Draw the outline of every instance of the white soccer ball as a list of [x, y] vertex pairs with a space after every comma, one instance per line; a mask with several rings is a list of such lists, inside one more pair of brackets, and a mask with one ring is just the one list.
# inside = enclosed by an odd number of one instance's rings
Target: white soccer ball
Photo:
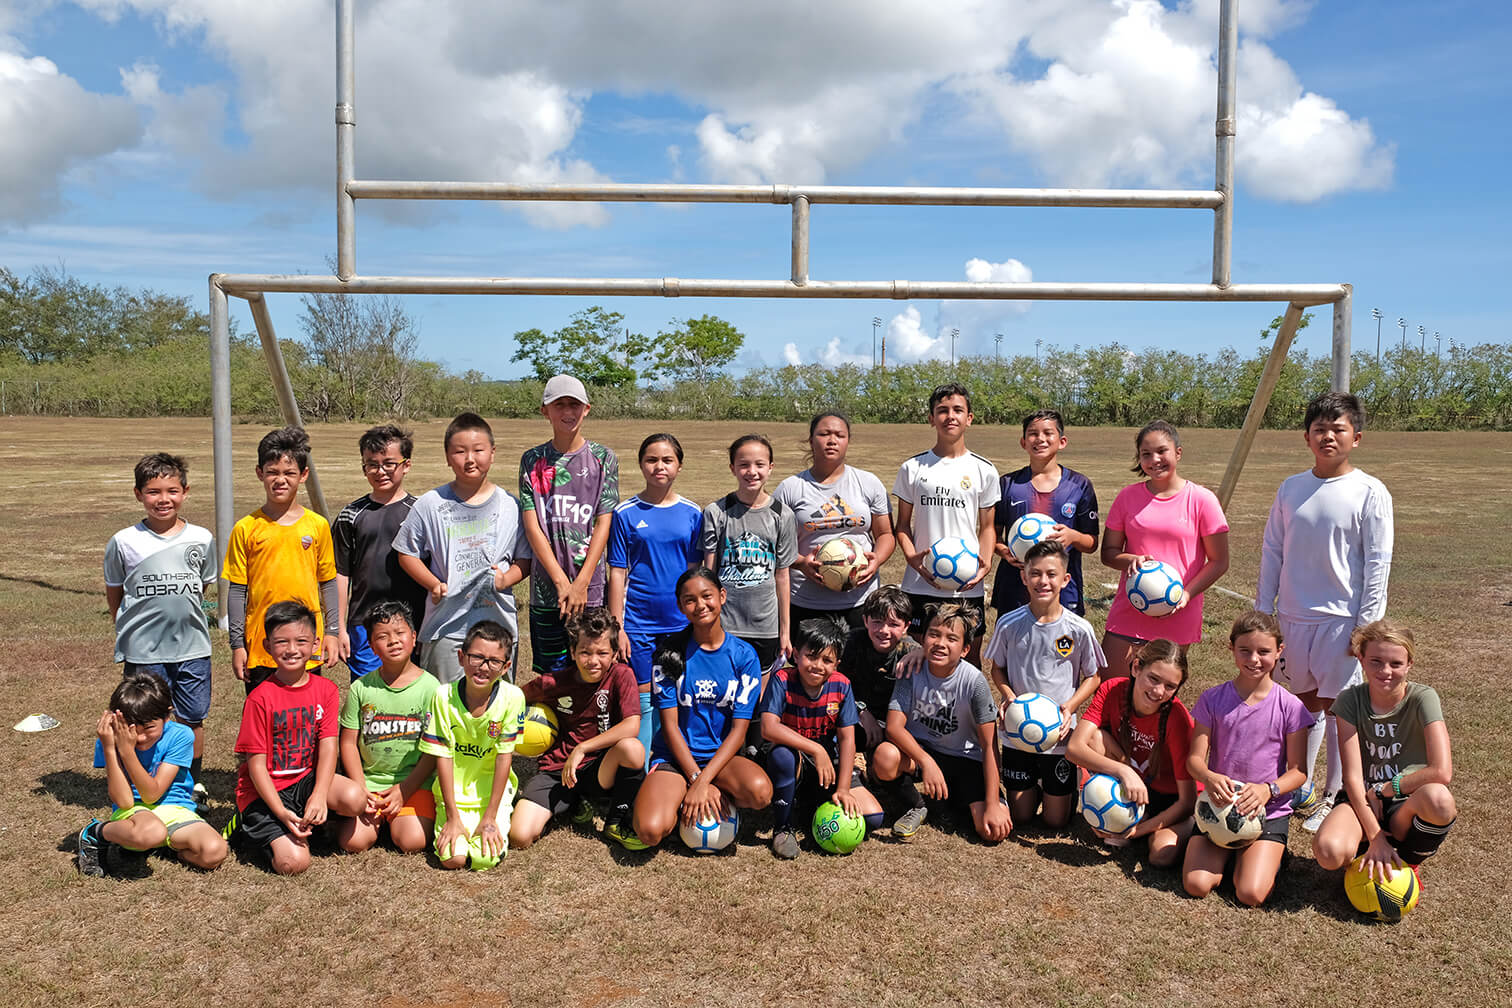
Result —
[[1010, 551], [1020, 562], [1024, 561], [1030, 548], [1050, 536], [1056, 523], [1053, 518], [1039, 513], [1028, 513], [1015, 520], [1008, 530], [1006, 544]]
[[1214, 804], [1208, 791], [1204, 791], [1197, 799], [1194, 816], [1197, 827], [1214, 845], [1229, 849], [1239, 849], [1247, 846], [1260, 836], [1264, 825], [1264, 805], [1248, 816], [1239, 813], [1232, 802], [1225, 805]]
[[732, 807], [724, 817], [717, 819], [702, 819], [692, 824], [684, 822], [680, 826], [680, 835], [683, 842], [688, 848], [696, 853], [707, 854], [715, 853], [729, 847], [734, 841], [738, 832], [739, 824], [738, 812]]
[[1125, 584], [1125, 593], [1129, 602], [1137, 611], [1153, 617], [1165, 616], [1175, 611], [1182, 601], [1184, 589], [1180, 575], [1172, 565], [1156, 560], [1147, 560], [1129, 568]]
[[943, 586], [962, 588], [978, 573], [980, 566], [979, 543], [959, 537], [938, 539], [931, 545], [924, 561], [925, 568], [934, 580]]
[[1098, 773], [1090, 776], [1080, 793], [1083, 816], [1091, 826], [1106, 833], [1121, 834], [1142, 820], [1145, 809], [1145, 805], [1136, 805], [1125, 798], [1121, 783], [1117, 777], [1109, 774]]
[[1065, 728], [1065, 724], [1059, 704], [1041, 693], [1025, 693], [1012, 698], [1003, 707], [1000, 717], [1003, 740], [1007, 745], [1024, 752], [1043, 753], [1051, 749], [1058, 743]]

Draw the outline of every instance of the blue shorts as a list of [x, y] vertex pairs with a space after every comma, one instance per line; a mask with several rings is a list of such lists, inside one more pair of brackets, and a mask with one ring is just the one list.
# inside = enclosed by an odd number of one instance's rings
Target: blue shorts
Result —
[[349, 628], [348, 633], [350, 641], [350, 655], [345, 661], [353, 681], [381, 667], [381, 662], [372, 649], [366, 627], [359, 624]]
[[153, 663], [124, 662], [123, 674], [148, 673], [163, 679], [170, 687], [171, 700], [176, 719], [184, 723], [195, 725], [202, 723], [208, 715], [211, 704], [211, 659], [207, 656], [175, 662]]

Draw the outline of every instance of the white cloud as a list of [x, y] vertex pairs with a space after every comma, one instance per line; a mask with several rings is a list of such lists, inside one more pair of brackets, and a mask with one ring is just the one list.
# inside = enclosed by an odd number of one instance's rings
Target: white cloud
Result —
[[949, 352], [948, 340], [932, 337], [924, 331], [921, 316], [917, 307], [909, 305], [899, 314], [890, 319], [886, 327], [886, 348], [888, 360], [896, 362], [911, 362], [933, 357], [947, 357]]
[[841, 341], [839, 337], [833, 337], [818, 355], [818, 362], [832, 368], [847, 364], [863, 367], [870, 367], [871, 363], [869, 355], [849, 352], [841, 348]]
[[795, 342], [787, 342], [783, 348], [783, 364], [790, 366], [798, 366], [802, 364], [802, 356]]
[[62, 206], [61, 183], [71, 170], [134, 144], [142, 129], [135, 109], [124, 99], [90, 93], [46, 58], [26, 56], [13, 48], [0, 52], [0, 151], [0, 222], [24, 223], [44, 219]]

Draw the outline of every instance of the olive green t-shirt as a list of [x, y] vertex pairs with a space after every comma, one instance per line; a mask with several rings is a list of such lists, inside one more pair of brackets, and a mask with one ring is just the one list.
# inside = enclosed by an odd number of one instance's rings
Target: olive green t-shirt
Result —
[[1409, 683], [1406, 695], [1402, 702], [1388, 712], [1378, 713], [1372, 710], [1368, 684], [1347, 687], [1334, 702], [1332, 712], [1341, 722], [1353, 725], [1358, 732], [1364, 777], [1367, 786], [1390, 781], [1395, 775], [1428, 765], [1425, 731], [1427, 724], [1443, 720], [1440, 700], [1435, 690], [1423, 684]]

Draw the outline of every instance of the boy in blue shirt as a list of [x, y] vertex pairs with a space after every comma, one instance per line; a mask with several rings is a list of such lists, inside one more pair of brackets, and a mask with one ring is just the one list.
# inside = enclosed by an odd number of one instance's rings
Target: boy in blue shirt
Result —
[[152, 673], [129, 672], [122, 678], [98, 724], [95, 765], [106, 770], [107, 788], [113, 807], [109, 823], [94, 818], [79, 834], [77, 859], [80, 874], [97, 877], [105, 875], [103, 848], [111, 844], [138, 851], [168, 846], [186, 863], [207, 871], [218, 867], [226, 857], [228, 846], [217, 831], [197, 815], [189, 764], [193, 760], [194, 738], [191, 728], [168, 719], [172, 711], [168, 683]]

